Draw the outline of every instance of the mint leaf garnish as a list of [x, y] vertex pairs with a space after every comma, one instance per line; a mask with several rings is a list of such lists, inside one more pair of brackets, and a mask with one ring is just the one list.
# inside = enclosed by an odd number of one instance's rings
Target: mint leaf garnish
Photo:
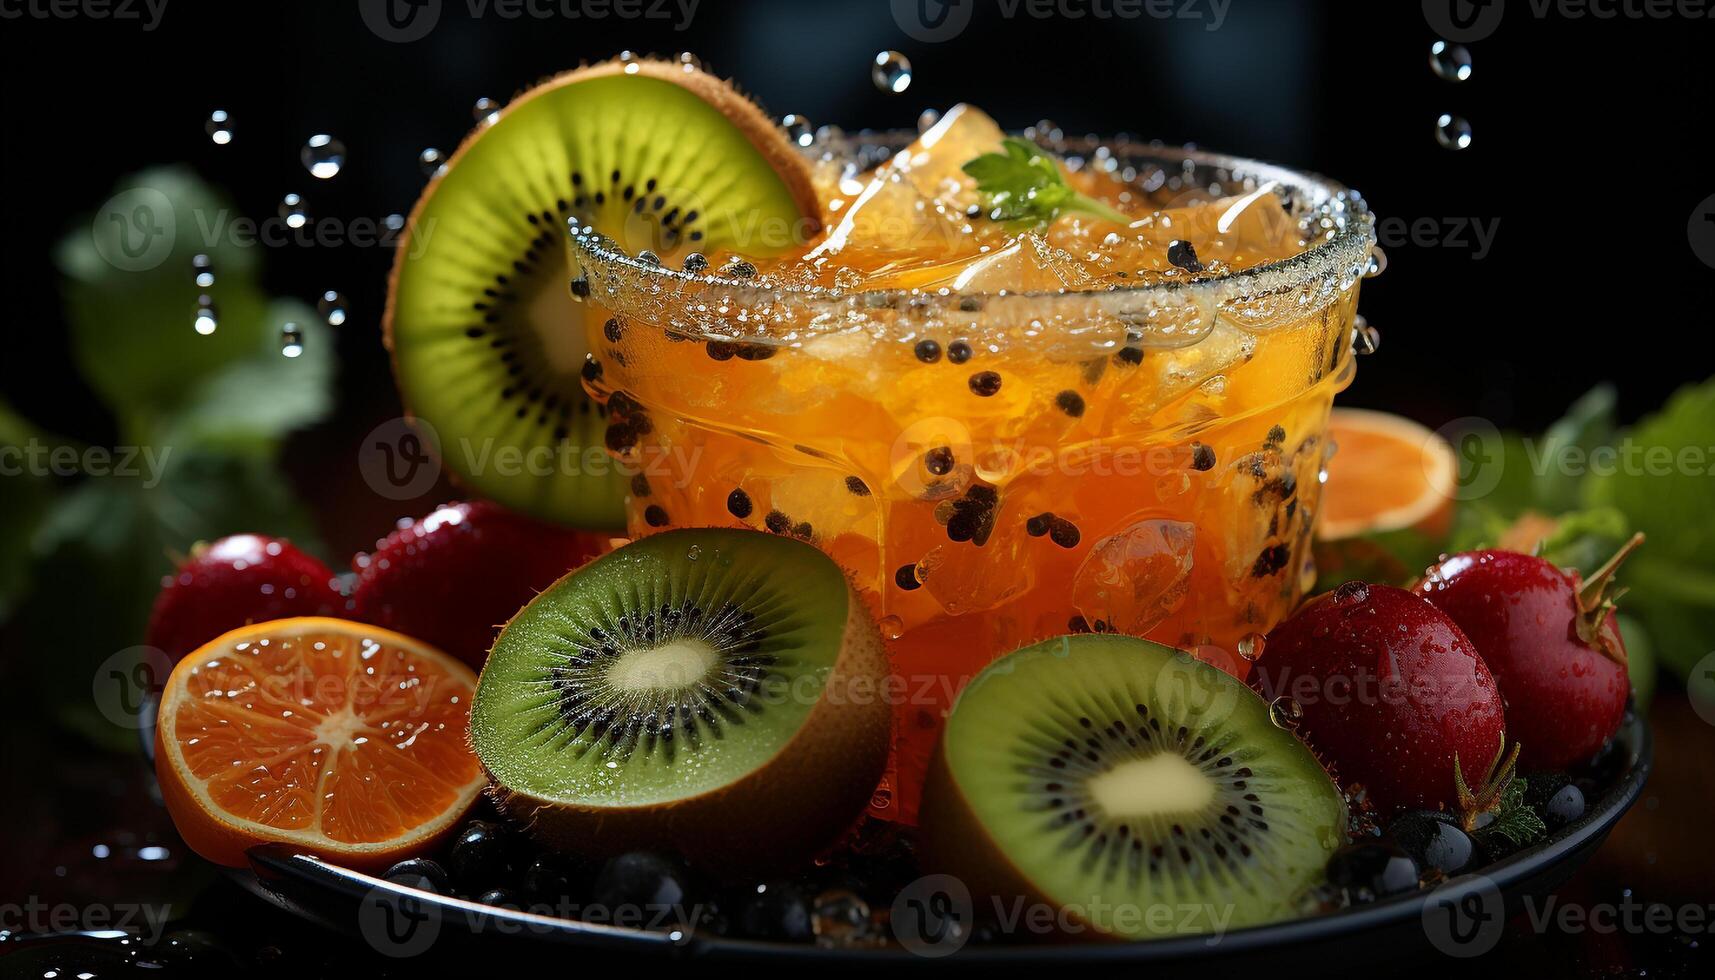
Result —
[[1013, 137], [1003, 140], [1003, 152], [984, 154], [963, 164], [963, 171], [977, 182], [977, 190], [983, 199], [987, 216], [995, 221], [1045, 223], [1066, 212], [1084, 213], [1115, 223], [1128, 224], [1132, 218], [1097, 199], [1081, 194], [1068, 185], [1054, 159], [1033, 142]]
[[1526, 778], [1519, 777], [1512, 780], [1503, 793], [1494, 821], [1483, 829], [1483, 833], [1502, 836], [1516, 846], [1522, 847], [1538, 839], [1547, 832], [1547, 826], [1541, 817], [1525, 803], [1526, 789]]

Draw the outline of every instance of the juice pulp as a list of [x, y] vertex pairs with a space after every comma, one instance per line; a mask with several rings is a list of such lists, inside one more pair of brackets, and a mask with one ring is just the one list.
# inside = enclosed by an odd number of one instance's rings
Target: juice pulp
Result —
[[[872, 174], [835, 151], [819, 167], [825, 230], [804, 252], [758, 265], [755, 289], [641, 281], [633, 271], [582, 267], [596, 285], [589, 300], [590, 388], [606, 405], [610, 450], [638, 469], [627, 506], [633, 535], [679, 526], [743, 526], [799, 537], [825, 550], [847, 570], [888, 638], [895, 672], [895, 762], [871, 809], [876, 815], [909, 821], [939, 726], [961, 684], [1001, 654], [1046, 637], [1089, 630], [1135, 634], [1183, 648], [1241, 677], [1261, 650], [1261, 637], [1294, 606], [1314, 578], [1310, 542], [1328, 444], [1324, 433], [1333, 395], [1350, 381], [1359, 265], [1332, 287], [1300, 290], [1264, 308], [1241, 296], [1215, 301], [1162, 289], [1133, 304], [1134, 287], [1217, 279], [1301, 253], [1329, 233], [1316, 215], [1292, 214], [1268, 181], [1228, 191], [1106, 164], [1100, 152], [1067, 173], [1071, 184], [1135, 217], [1129, 225], [1069, 215], [1028, 231], [990, 222], [971, 211], [973, 190], [958, 165], [999, 145], [1000, 130], [974, 110], [959, 110]], [[793, 298], [810, 286], [823, 290], [814, 301]], [[734, 257], [708, 256], [715, 273]]]

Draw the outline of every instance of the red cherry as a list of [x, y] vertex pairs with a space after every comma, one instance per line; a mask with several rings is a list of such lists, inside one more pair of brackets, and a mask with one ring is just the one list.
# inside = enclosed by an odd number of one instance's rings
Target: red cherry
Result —
[[333, 575], [327, 566], [282, 539], [249, 534], [224, 537], [210, 544], [198, 544], [172, 575], [164, 579], [147, 628], [146, 643], [162, 650], [175, 661], [216, 637], [247, 624], [295, 616], [337, 615], [344, 601], [332, 584]]
[[1607, 588], [1620, 561], [1642, 541], [1639, 534], [1586, 582], [1576, 571], [1562, 569], [1541, 558], [1516, 552], [1482, 551], [1454, 555], [1431, 567], [1415, 590], [1457, 622], [1487, 663], [1506, 702], [1507, 728], [1522, 748], [1521, 759], [1528, 770], [1561, 770], [1594, 757], [1619, 728], [1630, 689], [1625, 650]]
[[480, 669], [500, 627], [533, 598], [565, 574], [606, 550], [607, 537], [543, 524], [485, 501], [448, 504], [417, 521], [404, 525], [380, 541], [373, 553], [356, 555], [352, 563], [358, 579], [352, 595], [355, 618], [420, 639]]
[[[1297, 730], [1343, 785], [1361, 784], [1382, 813], [1398, 808], [1490, 807], [1490, 781], [1481, 781], [1486, 769], [1499, 770], [1504, 725], [1502, 701], [1493, 679], [1471, 643], [1451, 620], [1429, 603], [1403, 589], [1352, 582], [1312, 601], [1270, 633], [1251, 684], [1280, 707], [1270, 713], [1286, 719], [1298, 716]], [[1460, 793], [1455, 761], [1467, 780], [1482, 786], [1478, 793]]]

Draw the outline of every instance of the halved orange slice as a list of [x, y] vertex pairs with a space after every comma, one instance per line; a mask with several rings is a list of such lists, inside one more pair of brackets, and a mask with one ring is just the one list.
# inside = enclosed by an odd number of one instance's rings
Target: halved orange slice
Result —
[[1414, 528], [1429, 534], [1444, 533], [1449, 525], [1458, 471], [1453, 449], [1440, 435], [1409, 419], [1383, 412], [1341, 408], [1332, 411], [1328, 430], [1338, 450], [1328, 464], [1329, 477], [1322, 491], [1317, 538], [1334, 541], [1366, 534]]
[[179, 661], [163, 690], [158, 718], [156, 769], [165, 802], [180, 834], [194, 851], [218, 865], [244, 866], [246, 849], [262, 842], [283, 842], [351, 867], [373, 870], [432, 847], [469, 809], [487, 781], [467, 741], [469, 710], [477, 678], [468, 667], [448, 655], [396, 633], [343, 620], [306, 617], [255, 624], [225, 634]]

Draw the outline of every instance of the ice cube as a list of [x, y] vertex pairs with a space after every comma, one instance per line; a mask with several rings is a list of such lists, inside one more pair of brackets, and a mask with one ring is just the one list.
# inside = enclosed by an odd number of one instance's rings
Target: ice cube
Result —
[[1137, 635], [1145, 633], [1173, 614], [1188, 592], [1196, 530], [1192, 523], [1160, 519], [1143, 520], [1097, 542], [1079, 567], [1073, 582], [1073, 603], [1089, 623], [1101, 622], [1110, 630]]

